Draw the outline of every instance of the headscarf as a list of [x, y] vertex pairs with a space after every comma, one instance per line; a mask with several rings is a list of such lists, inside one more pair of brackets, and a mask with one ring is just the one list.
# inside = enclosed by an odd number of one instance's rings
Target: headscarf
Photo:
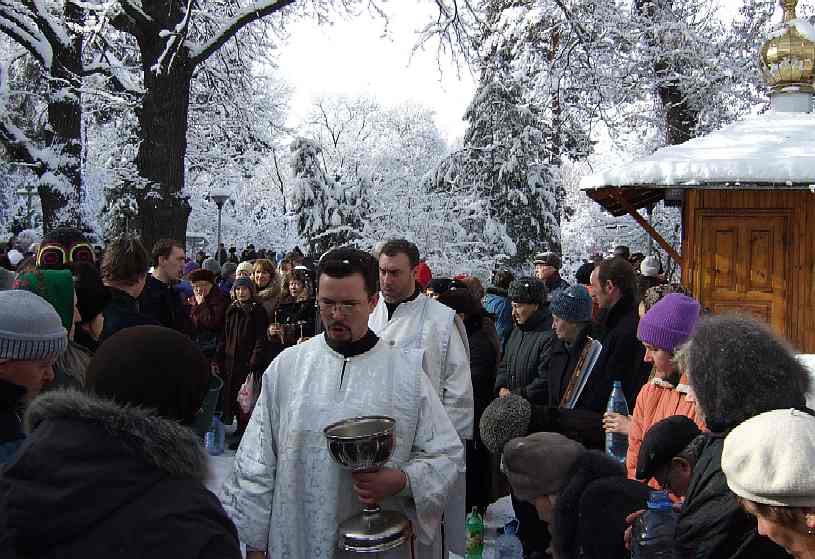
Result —
[[61, 270], [38, 270], [20, 275], [15, 283], [15, 288], [30, 291], [40, 296], [51, 304], [59, 315], [64, 328], [70, 332], [73, 326], [74, 308], [74, 283], [72, 272], [66, 268]]

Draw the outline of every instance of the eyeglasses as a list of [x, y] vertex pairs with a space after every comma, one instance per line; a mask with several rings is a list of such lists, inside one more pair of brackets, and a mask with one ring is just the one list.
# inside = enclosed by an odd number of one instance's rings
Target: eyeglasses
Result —
[[344, 315], [348, 315], [354, 312], [355, 309], [361, 304], [360, 302], [346, 303], [337, 303], [332, 301], [318, 300], [318, 305], [321, 312], [326, 313], [331, 313], [336, 310]]

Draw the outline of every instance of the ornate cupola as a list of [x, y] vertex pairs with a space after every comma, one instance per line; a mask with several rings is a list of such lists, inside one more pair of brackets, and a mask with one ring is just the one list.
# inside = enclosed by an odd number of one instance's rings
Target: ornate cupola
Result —
[[812, 100], [815, 89], [813, 82], [815, 78], [815, 28], [805, 20], [797, 18], [796, 12], [797, 0], [780, 0], [784, 13], [784, 21], [773, 32], [760, 51], [761, 69], [767, 83], [772, 89], [771, 95], [773, 110], [780, 112], [799, 112], [808, 113], [812, 112]]

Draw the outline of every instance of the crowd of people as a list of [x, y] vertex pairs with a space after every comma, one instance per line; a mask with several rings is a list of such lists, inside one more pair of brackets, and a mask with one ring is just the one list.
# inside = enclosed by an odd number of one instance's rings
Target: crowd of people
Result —
[[[338, 526], [369, 503], [405, 513], [412, 522], [416, 557], [465, 555], [465, 514], [510, 494], [525, 558], [627, 558], [631, 524], [645, 507], [651, 490], [666, 490], [679, 514], [669, 556], [677, 558], [815, 557], [815, 487], [808, 474], [809, 451], [815, 448], [815, 414], [805, 406], [811, 378], [786, 342], [752, 319], [734, 315], [710, 316], [683, 286], [666, 281], [658, 259], [617, 247], [611, 255], [588, 260], [570, 280], [561, 276], [562, 256], [551, 251], [535, 255], [527, 276], [496, 268], [489, 285], [468, 274], [435, 277], [413, 242], [385, 240], [369, 251], [338, 247], [312, 260], [296, 248], [289, 253], [219, 246], [212, 258], [201, 252], [191, 259], [177, 240], [158, 241], [149, 253], [137, 238], [119, 238], [98, 251], [76, 229], [58, 228], [31, 250], [0, 254], [0, 520], [0, 557], [93, 557], [108, 553], [136, 557], [240, 557], [243, 543], [248, 557], [332, 558], [350, 554], [337, 547]], [[331, 460], [322, 430], [339, 420], [372, 415], [396, 419], [393, 458], [379, 471], [346, 472]], [[206, 489], [207, 463], [198, 426], [215, 378], [222, 386], [214, 412], [236, 429], [227, 444], [237, 453], [219, 499]], [[614, 383], [619, 383], [631, 414], [606, 411]], [[629, 451], [623, 458], [604, 452], [608, 434], [626, 437]], [[251, 406], [239, 398], [244, 390], [253, 395]], [[396, 549], [377, 556], [404, 556]]]

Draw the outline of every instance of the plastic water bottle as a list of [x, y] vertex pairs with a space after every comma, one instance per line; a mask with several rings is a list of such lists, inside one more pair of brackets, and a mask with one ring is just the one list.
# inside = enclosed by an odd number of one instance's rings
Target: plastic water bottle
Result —
[[632, 559], [659, 559], [672, 557], [676, 523], [678, 514], [673, 510], [672, 503], [668, 496], [667, 491], [652, 491], [649, 498], [647, 510], [641, 516], [636, 519], [633, 529], [632, 538]]
[[225, 447], [225, 429], [219, 415], [214, 415], [210, 428], [205, 435], [205, 447], [208, 453], [213, 456], [217, 456], [223, 454]]
[[485, 526], [482, 518], [478, 511], [478, 507], [473, 507], [471, 512], [466, 519], [466, 559], [481, 559], [483, 555]]
[[[620, 433], [606, 432], [606, 436], [605, 449], [607, 454], [624, 463], [626, 458], [628, 447], [628, 435], [624, 433]], [[622, 388], [621, 381], [614, 381], [612, 390], [607, 407], [607, 412], [612, 412], [627, 416], [629, 415], [629, 410]]]
[[523, 559], [523, 549], [521, 541], [517, 536], [518, 520], [513, 520], [505, 525], [503, 530], [499, 529], [500, 533], [497, 538], [496, 545], [498, 554], [497, 555], [498, 559]]

